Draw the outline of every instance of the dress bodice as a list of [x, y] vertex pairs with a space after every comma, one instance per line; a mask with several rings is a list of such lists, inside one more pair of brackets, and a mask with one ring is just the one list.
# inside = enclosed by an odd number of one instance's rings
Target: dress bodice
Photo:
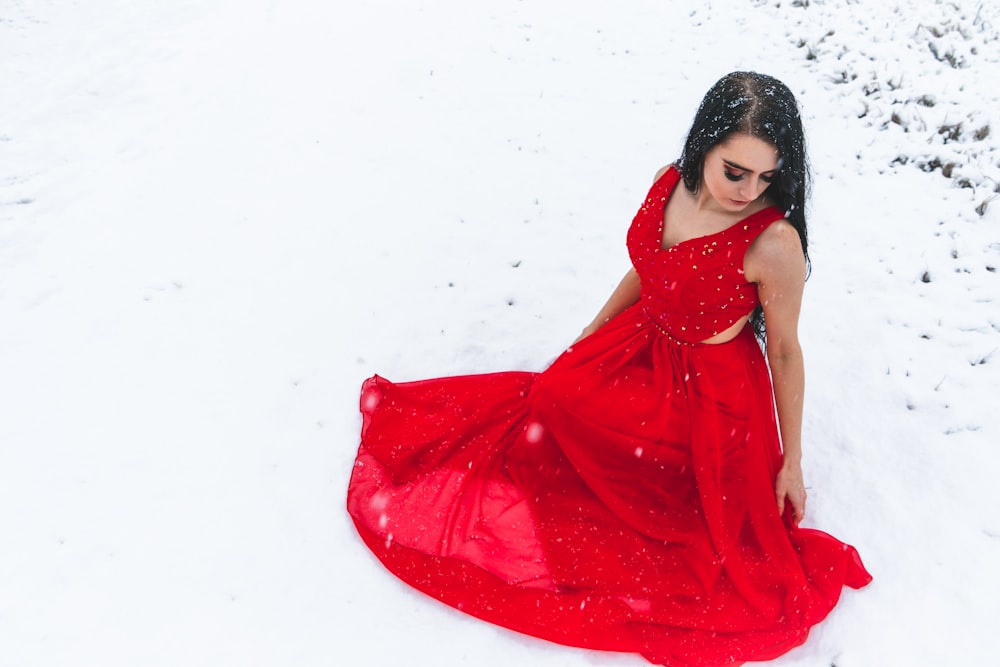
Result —
[[662, 245], [665, 206], [673, 189], [680, 181], [680, 174], [672, 165], [654, 184], [634, 219], [627, 236], [628, 253], [641, 281], [641, 301], [647, 314], [668, 335], [685, 342], [699, 342], [720, 333], [751, 312], [759, 303], [756, 285], [745, 279], [743, 263], [747, 248], [767, 226], [784, 217], [779, 209], [772, 206], [752, 214], [720, 232], [690, 239], [664, 249]]

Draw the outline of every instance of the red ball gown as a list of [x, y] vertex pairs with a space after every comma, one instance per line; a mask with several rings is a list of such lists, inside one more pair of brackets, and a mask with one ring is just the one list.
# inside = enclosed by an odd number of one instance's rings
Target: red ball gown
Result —
[[362, 438], [348, 493], [348, 509], [363, 540], [388, 569], [412, 586], [464, 612], [517, 631], [575, 647], [637, 653], [654, 663], [676, 667], [730, 665], [773, 658], [804, 642], [810, 628], [831, 612], [845, 585], [858, 589], [872, 580], [854, 548], [821, 531], [796, 527], [777, 512], [774, 485], [782, 458], [768, 366], [750, 327], [724, 344], [699, 344], [747, 314], [758, 304], [755, 286], [744, 279], [742, 265], [747, 246], [783, 213], [772, 207], [751, 215], [723, 231], [661, 249], [664, 206], [680, 175], [671, 168], [654, 184], [628, 231], [628, 251], [642, 283], [640, 301], [562, 354], [547, 370], [450, 377], [397, 384], [375, 375], [364, 383], [361, 396]]

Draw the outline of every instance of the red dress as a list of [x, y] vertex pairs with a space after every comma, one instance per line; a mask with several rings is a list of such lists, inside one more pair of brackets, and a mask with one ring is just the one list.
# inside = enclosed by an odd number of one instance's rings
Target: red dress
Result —
[[362, 440], [349, 488], [348, 507], [362, 538], [386, 567], [409, 584], [454, 607], [501, 626], [560, 643], [594, 649], [640, 653], [651, 662], [675, 667], [728, 665], [773, 658], [804, 642], [809, 630], [832, 610], [845, 585], [859, 589], [871, 580], [855, 549], [820, 531], [795, 527], [777, 512], [774, 489], [781, 453], [768, 368], [750, 327], [724, 344], [697, 344], [750, 312], [758, 302], [755, 286], [744, 279], [742, 265], [747, 246], [782, 213], [770, 207], [723, 231], [661, 250], [663, 211], [680, 174], [671, 168], [654, 185], [628, 232], [628, 250], [643, 285], [640, 301], [564, 353], [544, 373], [512, 372], [443, 378], [396, 384], [375, 375], [361, 389]]

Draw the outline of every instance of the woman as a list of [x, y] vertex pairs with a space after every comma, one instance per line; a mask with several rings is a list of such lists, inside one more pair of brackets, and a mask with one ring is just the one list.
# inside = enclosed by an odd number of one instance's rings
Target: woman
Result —
[[[543, 373], [510, 372], [394, 384], [375, 375], [362, 388], [363, 437], [347, 501], [360, 535], [387, 567], [408, 583], [452, 606], [499, 625], [561, 643], [589, 648], [640, 653], [651, 662], [667, 665], [730, 665], [773, 658], [804, 642], [810, 627], [828, 615], [845, 585], [860, 588], [871, 580], [855, 549], [820, 531], [799, 528], [807, 503], [800, 464], [803, 364], [796, 328], [807, 266], [805, 208], [807, 172], [801, 123], [794, 97], [784, 84], [768, 76], [738, 71], [719, 80], [702, 101], [678, 163], [662, 169], [628, 231], [627, 245], [633, 266], [596, 317], [573, 345]], [[754, 332], [766, 341], [766, 363]]]

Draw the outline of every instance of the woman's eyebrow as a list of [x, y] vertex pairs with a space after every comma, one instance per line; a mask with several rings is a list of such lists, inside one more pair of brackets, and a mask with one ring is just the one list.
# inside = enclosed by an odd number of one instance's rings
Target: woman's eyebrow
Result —
[[[739, 165], [724, 158], [723, 157], [723, 162], [732, 167], [736, 169], [750, 173], [754, 173], [753, 170], [747, 168]], [[772, 173], [777, 171], [777, 169], [771, 169], [761, 173], [763, 174]]]

